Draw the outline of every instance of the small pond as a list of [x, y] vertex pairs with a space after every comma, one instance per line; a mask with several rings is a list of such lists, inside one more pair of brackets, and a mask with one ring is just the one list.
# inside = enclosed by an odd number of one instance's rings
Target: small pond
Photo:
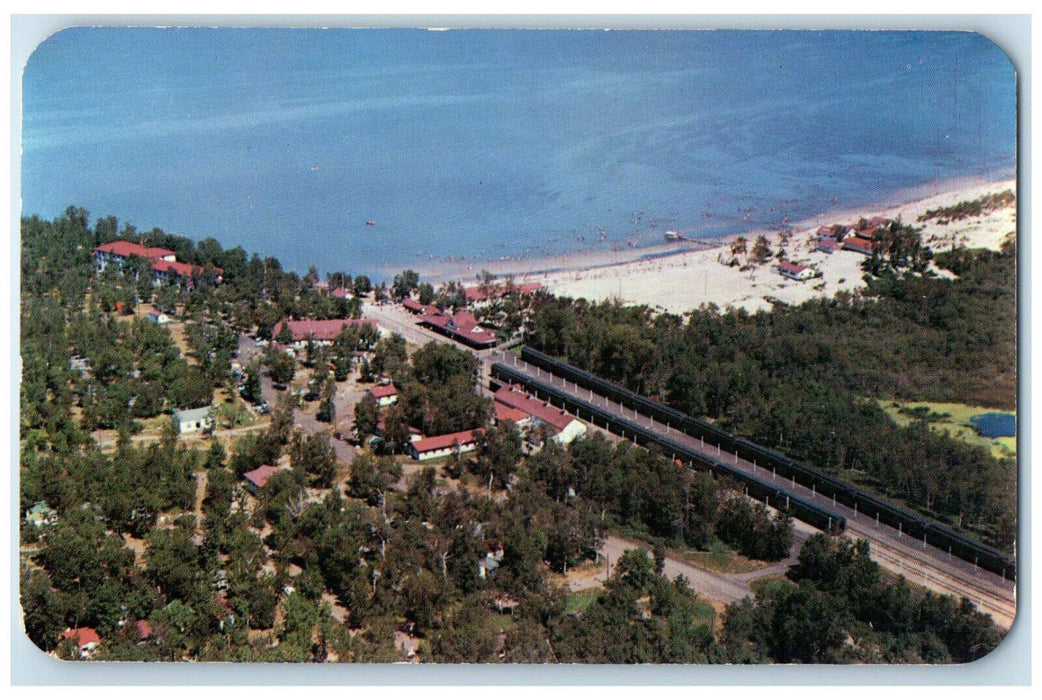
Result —
[[1011, 437], [1016, 436], [1016, 418], [1015, 414], [993, 412], [972, 416], [969, 421], [981, 436], [986, 438]]

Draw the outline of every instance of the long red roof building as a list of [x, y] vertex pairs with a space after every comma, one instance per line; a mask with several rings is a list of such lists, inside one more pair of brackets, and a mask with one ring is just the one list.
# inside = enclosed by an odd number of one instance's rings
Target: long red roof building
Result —
[[475, 429], [419, 439], [411, 442], [408, 448], [414, 458], [421, 461], [448, 455], [452, 452], [454, 446], [458, 446], [459, 452], [467, 452], [475, 450], [478, 436], [484, 433], [482, 429]]
[[[111, 261], [121, 266], [131, 257], [139, 257], [150, 261], [153, 272], [158, 279], [182, 278], [191, 279], [201, 276], [204, 268], [177, 261], [175, 251], [158, 247], [147, 247], [135, 242], [123, 240], [117, 240], [97, 246], [92, 252], [99, 272]], [[223, 273], [223, 269], [214, 267], [218, 277]]]
[[351, 327], [360, 328], [366, 324], [370, 325], [374, 328], [378, 328], [377, 322], [371, 319], [363, 318], [359, 319], [298, 320], [283, 320], [275, 324], [272, 331], [272, 337], [277, 337], [281, 332], [284, 326], [288, 326], [292, 337], [292, 342], [299, 342], [309, 339], [321, 342], [331, 342], [339, 335], [344, 328]]
[[136, 256], [148, 259], [168, 259], [172, 261], [176, 259], [176, 255], [174, 251], [158, 247], [146, 247], [136, 242], [121, 240], [117, 240], [97, 246], [93, 251], [95, 255], [102, 254], [125, 258]]

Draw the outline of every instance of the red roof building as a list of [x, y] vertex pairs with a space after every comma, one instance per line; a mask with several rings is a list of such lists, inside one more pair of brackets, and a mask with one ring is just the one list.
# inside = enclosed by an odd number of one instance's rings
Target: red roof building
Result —
[[482, 434], [482, 430], [476, 429], [425, 438], [411, 442], [409, 448], [413, 458], [422, 461], [447, 456], [457, 448], [462, 452], [473, 451], [476, 447], [477, 437]]
[[310, 339], [317, 342], [332, 342], [344, 328], [353, 327], [361, 329], [367, 323], [374, 328], [378, 328], [376, 320], [364, 319], [297, 320], [299, 321], [288, 320], [280, 321], [273, 326], [272, 337], [276, 339], [281, 332], [284, 325], [288, 326], [292, 337], [292, 342], [302, 342]]
[[420, 319], [419, 323], [474, 348], [481, 348], [490, 347], [496, 344], [497, 338], [493, 333], [481, 327], [474, 316], [467, 312], [460, 311], [450, 316], [442, 313], [425, 315]]
[[61, 633], [62, 640], [73, 640], [78, 647], [81, 653], [90, 651], [99, 644], [101, 640], [94, 628], [84, 627], [73, 629], [67, 629]]
[[[493, 395], [497, 421], [508, 419], [523, 427], [533, 425], [547, 425], [554, 433], [553, 439], [560, 444], [567, 444], [586, 434], [586, 426], [564, 411], [546, 403], [512, 386], [503, 386]], [[533, 444], [537, 444], [536, 435], [528, 431], [525, 438]], [[523, 418], [518, 419], [519, 413]]]
[[575, 419], [565, 412], [547, 404], [511, 386], [502, 386], [494, 396], [495, 403], [518, 410], [531, 417], [554, 428], [558, 431], [563, 430]]
[[816, 246], [816, 250], [831, 254], [841, 249], [842, 245], [833, 239], [829, 238], [830, 239], [823, 239], [819, 240]]
[[543, 285], [538, 282], [527, 282], [529, 283], [515, 284], [511, 285], [503, 284], [489, 285], [487, 288], [480, 285], [476, 286], [466, 287], [463, 290], [465, 298], [469, 303], [475, 303], [497, 298], [511, 292], [521, 295], [526, 295], [531, 294], [543, 289]]
[[392, 404], [396, 402], [398, 397], [398, 392], [396, 387], [391, 383], [386, 385], [377, 385], [370, 388], [368, 392], [377, 402], [379, 406], [384, 406]]
[[332, 290], [329, 294], [330, 297], [342, 299], [350, 297], [352, 294], [352, 292], [346, 288], [342, 287], [338, 287]]
[[392, 384], [387, 384], [383, 385], [376, 385], [368, 390], [371, 395], [378, 399], [397, 395], [397, 388]]
[[857, 252], [866, 255], [871, 255], [873, 251], [873, 241], [863, 238], [851, 237], [843, 241], [842, 245], [842, 249]]
[[479, 286], [475, 286], [471, 287], [465, 287], [463, 290], [466, 301], [470, 303], [484, 301], [492, 296], [492, 292], [491, 287], [486, 293], [486, 290]]
[[93, 252], [95, 256], [106, 255], [123, 258], [135, 256], [151, 259], [177, 260], [175, 252], [167, 249], [156, 247], [146, 247], [138, 243], [124, 240], [119, 240], [97, 246]]
[[189, 264], [175, 261], [159, 260], [154, 260], [151, 264], [152, 269], [157, 276], [166, 277], [179, 277], [192, 278], [200, 276], [203, 270], [201, 267], [194, 267]]
[[782, 260], [778, 266], [778, 270], [781, 275], [790, 279], [802, 281], [811, 278], [814, 274], [814, 270], [804, 265], [787, 260]]
[[273, 475], [281, 471], [279, 467], [268, 465], [264, 465], [242, 475], [247, 483], [247, 489], [254, 493], [265, 486]]
[[498, 401], [494, 402], [494, 418], [497, 423], [508, 420], [517, 424], [530, 419], [530, 416], [522, 410], [512, 407]]
[[544, 288], [542, 284], [538, 282], [530, 282], [528, 283], [522, 283], [516, 287], [518, 293], [522, 295], [526, 295], [534, 293], [543, 289]]
[[442, 311], [435, 306], [422, 304], [411, 298], [407, 297], [401, 302], [404, 308], [414, 314], [421, 315], [431, 315], [440, 314]]
[[[164, 248], [144, 246], [135, 242], [120, 240], [98, 246], [92, 251], [98, 271], [103, 270], [111, 261], [121, 266], [132, 257], [139, 257], [150, 260], [154, 276], [158, 280], [181, 278], [192, 279], [201, 275], [204, 268], [177, 261], [175, 252]], [[215, 268], [219, 279], [224, 270]]]

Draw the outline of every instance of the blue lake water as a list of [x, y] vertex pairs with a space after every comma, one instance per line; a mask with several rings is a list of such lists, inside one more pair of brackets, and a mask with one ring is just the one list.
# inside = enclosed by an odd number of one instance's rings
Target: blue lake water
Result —
[[1016, 416], [1012, 414], [994, 412], [972, 416], [969, 420], [980, 435], [985, 438], [1016, 437]]
[[40, 45], [24, 69], [22, 212], [53, 218], [71, 204], [87, 208], [94, 218], [112, 213], [144, 230], [158, 228], [278, 257], [289, 268], [376, 274], [448, 255], [483, 260], [522, 254], [541, 256], [571, 249], [657, 243], [667, 227], [704, 238], [797, 219], [832, 208], [882, 201], [909, 187], [951, 178], [1012, 176], [1015, 150], [1015, 71], [1003, 52], [977, 34], [916, 32], [489, 31], [79, 28], [59, 32]]

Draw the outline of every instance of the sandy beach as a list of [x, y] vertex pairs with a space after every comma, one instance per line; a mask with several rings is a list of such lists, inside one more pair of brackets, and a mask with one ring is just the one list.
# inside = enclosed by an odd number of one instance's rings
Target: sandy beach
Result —
[[[915, 220], [926, 211], [1010, 190], [1016, 193], [1015, 179], [991, 182], [975, 181], [948, 183], [942, 192], [912, 191], [903, 204], [833, 211], [791, 225], [790, 233], [754, 230], [715, 240], [670, 243], [635, 250], [578, 252], [522, 264], [508, 262], [481, 266], [498, 276], [513, 275], [516, 281], [539, 281], [556, 295], [593, 300], [616, 299], [626, 304], [642, 304], [678, 314], [711, 303], [754, 311], [771, 308], [770, 298], [794, 305], [817, 296], [831, 296], [840, 290], [852, 291], [864, 286], [861, 267], [864, 255], [843, 249], [830, 254], [816, 250], [816, 230], [823, 225], [856, 223], [860, 218], [885, 217], [922, 227], [924, 243], [937, 251], [949, 250], [953, 245], [998, 249], [1009, 234], [1016, 231], [1016, 209], [1012, 207], [944, 225], [935, 219], [919, 224]], [[731, 243], [744, 236], [750, 253], [757, 236], [765, 235], [774, 254], [783, 248], [790, 260], [815, 268], [822, 276], [805, 281], [790, 280], [777, 273], [775, 259], [756, 266], [747, 254], [737, 256], [737, 265], [729, 265], [733, 257]], [[459, 274], [457, 278], [471, 282], [475, 274]]]

